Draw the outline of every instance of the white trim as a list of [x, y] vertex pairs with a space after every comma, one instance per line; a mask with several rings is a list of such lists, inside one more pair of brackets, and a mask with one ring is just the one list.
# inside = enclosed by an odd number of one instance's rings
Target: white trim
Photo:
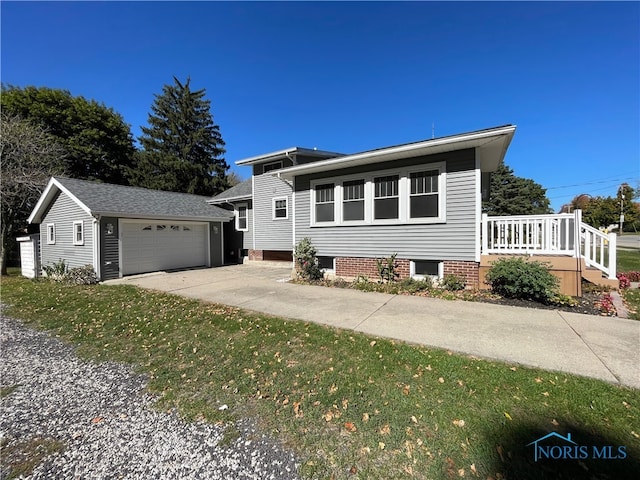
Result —
[[292, 241], [293, 249], [295, 252], [296, 238], [296, 227], [295, 208], [296, 196], [295, 185], [295, 181], [294, 179], [294, 184], [292, 190], [292, 204], [291, 208], [292, 212]]
[[[280, 196], [278, 197], [273, 197], [272, 200], [272, 220], [288, 220], [289, 218], [289, 204], [288, 197], [286, 196]], [[283, 217], [277, 217], [276, 214], [276, 202], [278, 201], [282, 201], [284, 200], [285, 202], [285, 216]]]
[[481, 262], [481, 233], [482, 211], [482, 175], [480, 167], [481, 163], [480, 155], [481, 157], [480, 148], [475, 148], [475, 184], [476, 190], [475, 201], [476, 203], [474, 211], [475, 219], [474, 225], [475, 231], [475, 262]]
[[206, 232], [206, 263], [207, 267], [211, 268], [211, 230], [214, 226], [214, 222], [209, 222], [205, 228]]
[[[446, 161], [441, 161], [421, 164], [398, 169], [387, 169], [343, 176], [322, 178], [311, 181], [309, 186], [310, 208], [310, 227], [319, 227], [374, 225], [430, 224], [439, 224], [446, 223], [446, 200], [447, 184]], [[409, 218], [410, 187], [409, 177], [411, 173], [430, 171], [438, 170], [438, 217], [429, 217]], [[398, 176], [398, 196], [393, 198], [398, 198], [398, 210], [399, 214], [397, 219], [374, 219], [374, 212], [375, 196], [374, 179], [385, 176]], [[344, 182], [363, 179], [365, 183], [365, 195], [364, 200], [365, 211], [364, 220], [344, 221], [343, 216], [343, 192], [342, 187]], [[334, 184], [334, 220], [330, 222], [316, 222], [315, 215], [315, 190], [318, 185]]]
[[[234, 205], [235, 226], [235, 230], [244, 232], [248, 231], [249, 213], [248, 202], [244, 202], [242, 203], [238, 203]], [[245, 228], [240, 228], [239, 225], [240, 216], [239, 215], [241, 206], [245, 208]]]
[[224, 236], [226, 225], [230, 226], [230, 222], [219, 222], [220, 224], [220, 247], [221, 261], [220, 266], [224, 266], [225, 265], [224, 250], [224, 240], [225, 234]]
[[[410, 277], [419, 280], [423, 280], [428, 277], [434, 280], [441, 280], [444, 276], [444, 261], [440, 260], [423, 260], [418, 259], [414, 260], [410, 260]], [[415, 261], [422, 261], [438, 263], [438, 274], [435, 276], [431, 275], [415, 274]]]
[[93, 218], [92, 221], [93, 248], [93, 267], [99, 280], [101, 278], [100, 251], [100, 223], [99, 219]]
[[[56, 227], [55, 223], [47, 223], [46, 228], [46, 244], [49, 245], [55, 245], [56, 243]], [[53, 234], [51, 237], [50, 232], [50, 227]]]
[[[72, 242], [74, 246], [84, 246], [85, 242], [85, 235], [84, 222], [81, 220], [76, 220], [78, 221], [73, 221], [72, 230]], [[82, 228], [81, 229], [79, 233], [81, 234], [81, 239], [79, 240], [77, 239], [77, 235], [76, 228], [78, 225]]]
[[[255, 252], [256, 248], [256, 237], [255, 220], [255, 216], [256, 218], [255, 212], [253, 212], [252, 217], [252, 230], [251, 228], [252, 236], [252, 248]], [[255, 189], [255, 177], [256, 176], [252, 175], [252, 209], [255, 209], [255, 199], [254, 195]]]
[[40, 210], [44, 210], [44, 208], [53, 198], [56, 193], [52, 191], [54, 187], [64, 193], [75, 203], [90, 216], [93, 216], [91, 210], [58, 181], [53, 176], [49, 181], [49, 182], [27, 220], [28, 223], [34, 223], [34, 219], [42, 220], [40, 213]]

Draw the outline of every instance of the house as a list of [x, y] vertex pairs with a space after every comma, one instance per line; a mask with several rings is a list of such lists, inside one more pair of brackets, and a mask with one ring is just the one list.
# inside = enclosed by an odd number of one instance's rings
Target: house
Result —
[[138, 273], [201, 266], [218, 266], [223, 264], [223, 224], [233, 219], [232, 213], [207, 203], [209, 197], [131, 187], [58, 177], [52, 177], [29, 218], [29, 223], [40, 224], [40, 266], [46, 266], [63, 259], [70, 268], [91, 264], [101, 281]]
[[320, 265], [327, 275], [352, 279], [360, 275], [377, 278], [377, 259], [397, 254], [397, 270], [401, 278], [442, 278], [449, 273], [462, 277], [469, 288], [486, 288], [483, 276], [497, 258], [513, 255], [537, 256], [539, 260], [551, 264], [551, 272], [559, 278], [561, 293], [580, 296], [582, 278], [615, 288], [615, 234], [605, 235], [582, 222], [579, 210], [571, 214], [501, 217], [488, 217], [482, 214], [482, 200], [489, 197], [490, 175], [504, 159], [516, 129], [513, 124], [361, 152], [349, 155], [295, 147], [240, 160], [235, 164], [252, 168], [251, 179], [213, 198], [208, 202], [234, 212], [236, 237], [225, 237], [226, 248], [239, 260], [246, 256], [250, 260], [291, 260], [293, 247], [306, 236], [316, 248]]
[[478, 285], [482, 192], [488, 189], [488, 174], [495, 170], [504, 157], [516, 127], [505, 126], [346, 155], [296, 147], [240, 160], [235, 164], [252, 166], [252, 188], [242, 187], [240, 192], [225, 192], [209, 201], [216, 205], [227, 204], [234, 212], [238, 229], [244, 232], [242, 249], [251, 260], [290, 259], [294, 244], [308, 236], [317, 250], [320, 264], [327, 272], [340, 277], [377, 276], [376, 259], [396, 253], [401, 277], [441, 276], [451, 273], [463, 276], [469, 285]]

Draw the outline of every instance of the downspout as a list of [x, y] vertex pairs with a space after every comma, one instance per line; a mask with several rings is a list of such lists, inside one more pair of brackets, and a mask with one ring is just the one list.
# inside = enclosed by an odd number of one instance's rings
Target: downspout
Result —
[[102, 280], [101, 273], [101, 267], [100, 244], [101, 246], [100, 237], [101, 232], [100, 227], [100, 216], [98, 215], [93, 218], [92, 222], [93, 246], [93, 257], [94, 269], [99, 280]]

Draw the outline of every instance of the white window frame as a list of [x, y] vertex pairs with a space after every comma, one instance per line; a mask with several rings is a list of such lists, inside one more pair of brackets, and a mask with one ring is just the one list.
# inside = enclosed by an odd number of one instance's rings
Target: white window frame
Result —
[[[310, 186], [311, 216], [310, 214], [311, 222], [311, 226], [334, 226], [339, 224], [339, 214], [340, 214], [338, 205], [342, 203], [336, 200], [336, 196], [342, 193], [340, 188], [338, 188], [338, 184], [335, 179], [324, 179], [311, 182]], [[316, 222], [316, 187], [328, 184], [334, 184], [334, 197], [333, 201], [334, 211], [334, 220], [330, 221]]]
[[[352, 176], [344, 177], [339, 183], [340, 204], [339, 209], [339, 223], [346, 225], [357, 225], [367, 221], [368, 215], [370, 215], [367, 199], [369, 193], [370, 185], [368, 184], [366, 176], [360, 175]], [[364, 197], [362, 199], [352, 200], [347, 200], [346, 203], [359, 201], [363, 201], [364, 205], [364, 218], [361, 220], [344, 220], [344, 206], [345, 202], [344, 197], [344, 183], [352, 182], [355, 181], [364, 181], [363, 190]]]
[[56, 228], [55, 223], [48, 223], [46, 226], [46, 242], [48, 245], [52, 245], [56, 244]]
[[[236, 231], [241, 231], [245, 232], [248, 231], [249, 213], [248, 203], [237, 203], [234, 209], [235, 219], [235, 225]], [[240, 222], [240, 208], [244, 206], [246, 212], [245, 217], [246, 222], [245, 223], [245, 228], [240, 228], [239, 224]]]
[[[284, 196], [280, 196], [282, 197], [274, 197], [272, 200], [272, 219], [275, 220], [287, 220], [289, 217], [289, 206], [288, 197]], [[285, 216], [283, 217], [277, 217], [276, 214], [276, 202], [279, 201], [285, 201]]]
[[[310, 181], [310, 227], [319, 227], [373, 225], [431, 224], [446, 223], [446, 186], [447, 182], [445, 161], [417, 165], [399, 169], [389, 169], [373, 171], [362, 174], [354, 174], [337, 177], [328, 177]], [[438, 217], [430, 217], [410, 218], [410, 173], [438, 170]], [[389, 176], [399, 175], [398, 187], [399, 213], [398, 219], [374, 219], [374, 207], [375, 197], [374, 178]], [[364, 220], [347, 221], [343, 220], [343, 192], [342, 187], [343, 183], [354, 180], [365, 180], [365, 213]], [[315, 217], [316, 197], [316, 186], [334, 183], [334, 222], [317, 222]]]
[[419, 261], [429, 261], [438, 262], [438, 273], [436, 276], [428, 275], [416, 274], [415, 271], [415, 260], [410, 260], [410, 277], [419, 280], [423, 280], [428, 277], [434, 280], [442, 280], [444, 276], [444, 262], [436, 260], [416, 260]]
[[[335, 274], [336, 268], [336, 258], [338, 257], [333, 256], [332, 263], [332, 267], [330, 268], [321, 268], [321, 271], [324, 273]], [[332, 257], [331, 255], [327, 255], [327, 257]]]
[[[73, 239], [73, 245], [76, 246], [80, 246], [84, 245], [85, 241], [84, 230], [84, 223], [81, 219], [77, 221], [73, 221], [72, 231]], [[81, 233], [80, 234], [81, 238], [79, 240], [77, 237], [76, 233]], [[76, 230], [79, 225], [80, 227], [80, 231], [78, 232]]]

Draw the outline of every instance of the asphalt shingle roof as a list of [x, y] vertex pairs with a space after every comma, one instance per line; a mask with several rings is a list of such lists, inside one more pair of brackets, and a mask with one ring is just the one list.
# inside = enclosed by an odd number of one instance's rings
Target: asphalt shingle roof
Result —
[[250, 198], [252, 195], [252, 183], [251, 178], [238, 184], [232, 187], [212, 198], [209, 202], [215, 203], [219, 203], [232, 198]]
[[124, 217], [173, 218], [209, 219], [232, 218], [231, 212], [207, 203], [210, 197], [181, 193], [153, 190], [143, 188], [117, 185], [59, 177], [54, 178], [95, 214], [107, 214]]

